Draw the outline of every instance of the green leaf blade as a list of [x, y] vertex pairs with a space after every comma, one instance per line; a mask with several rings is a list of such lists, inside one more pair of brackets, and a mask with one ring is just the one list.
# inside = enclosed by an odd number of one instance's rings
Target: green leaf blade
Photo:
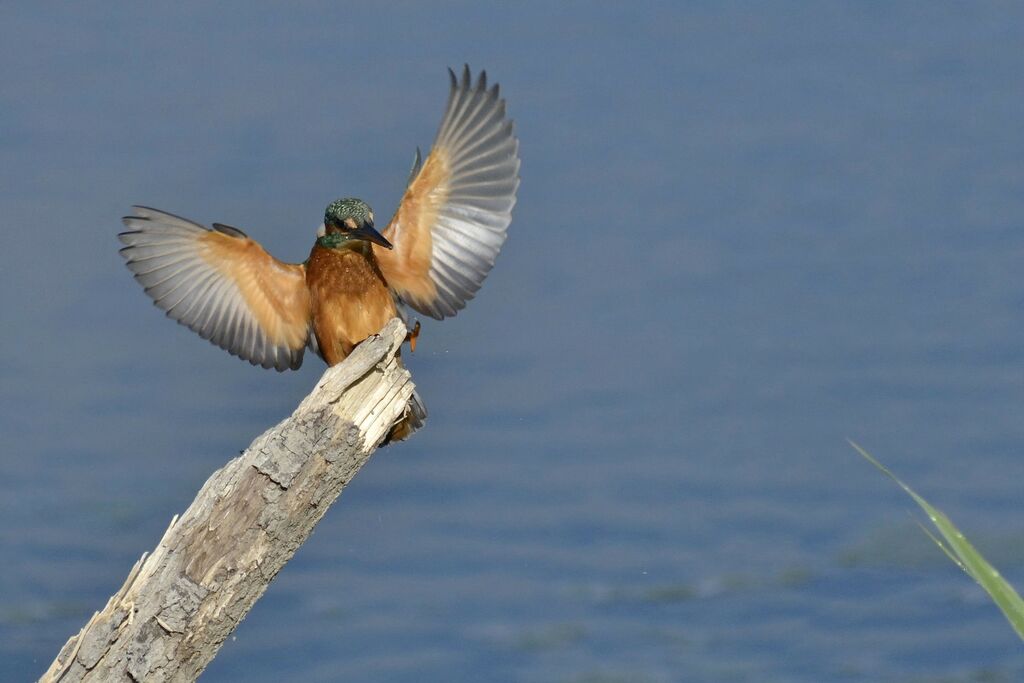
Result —
[[950, 558], [972, 577], [990, 596], [1003, 613], [1020, 638], [1024, 641], [1024, 602], [1017, 592], [985, 558], [975, 548], [944, 513], [930, 504], [877, 460], [857, 444], [850, 441], [851, 446], [883, 473], [894, 481], [918, 504], [938, 531], [945, 543], [941, 543], [934, 535], [928, 534]]

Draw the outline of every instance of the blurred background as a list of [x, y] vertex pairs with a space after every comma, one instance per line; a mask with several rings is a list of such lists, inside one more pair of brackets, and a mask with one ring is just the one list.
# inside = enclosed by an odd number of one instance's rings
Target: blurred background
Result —
[[1024, 585], [1024, 351], [1024, 173], [1023, 8], [1015, 3], [591, 3], [427, 4], [185, 2], [157, 9], [138, 3], [0, 4], [0, 680], [33, 680], [113, 591], [212, 472], [294, 408], [324, 370], [317, 358], [287, 375], [252, 368], [163, 317], [131, 279], [117, 252], [121, 217], [134, 202], [241, 227], [283, 260], [303, 261], [328, 201], [359, 195], [388, 217], [399, 199], [416, 145], [429, 147], [448, 92], [446, 68], [468, 62], [500, 82], [521, 139], [522, 182], [509, 241], [479, 296], [455, 320], [425, 323], [410, 369], [432, 413], [427, 430], [374, 456], [215, 659], [203, 680], [613, 682], [1015, 681], [1024, 679], [1022, 645], [994, 606], [919, 531], [911, 502], [848, 446], [847, 436], [863, 444], [947, 513], [1018, 586]]

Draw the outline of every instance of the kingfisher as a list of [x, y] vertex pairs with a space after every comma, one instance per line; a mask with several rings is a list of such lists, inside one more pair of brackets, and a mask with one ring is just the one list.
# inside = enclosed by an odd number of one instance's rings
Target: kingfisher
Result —
[[[425, 161], [418, 148], [404, 194], [391, 220], [382, 231], [376, 230], [371, 206], [357, 198], [337, 199], [328, 205], [308, 259], [298, 264], [281, 262], [240, 229], [216, 222], [209, 227], [161, 210], [136, 205], [123, 222], [127, 230], [119, 234], [126, 265], [156, 306], [206, 340], [255, 365], [280, 371], [300, 368], [307, 347], [332, 367], [346, 358], [353, 348], [397, 316], [407, 320], [406, 306], [438, 320], [453, 316], [478, 292], [506, 238], [519, 183], [518, 140], [497, 83], [489, 88], [485, 71], [474, 81], [467, 64], [459, 77], [449, 68], [450, 89], [440, 126]], [[416, 393], [404, 419], [393, 431], [390, 440], [403, 439], [422, 424], [427, 412]], [[419, 330], [418, 321], [408, 339], [413, 350]]]

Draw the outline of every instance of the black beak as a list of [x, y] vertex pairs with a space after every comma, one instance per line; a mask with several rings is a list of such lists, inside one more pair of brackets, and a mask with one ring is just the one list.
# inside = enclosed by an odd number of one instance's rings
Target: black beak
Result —
[[382, 235], [374, 228], [372, 222], [367, 221], [359, 228], [350, 232], [348, 236], [372, 242], [388, 249], [392, 249], [393, 245]]

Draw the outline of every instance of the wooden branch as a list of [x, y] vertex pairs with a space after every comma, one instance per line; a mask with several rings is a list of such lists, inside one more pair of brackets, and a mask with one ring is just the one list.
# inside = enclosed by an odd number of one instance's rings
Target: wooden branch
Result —
[[316, 387], [291, 416], [256, 439], [245, 452], [211, 476], [181, 518], [175, 516], [156, 549], [136, 562], [123, 586], [77, 635], [71, 637], [41, 680], [47, 683], [87, 681], [190, 681], [196, 679], [276, 575], [307, 538], [318, 521], [404, 413], [414, 388], [410, 376], [396, 356], [406, 334], [405, 326], [395, 318], [376, 336], [365, 341], [342, 363], [327, 370]]

